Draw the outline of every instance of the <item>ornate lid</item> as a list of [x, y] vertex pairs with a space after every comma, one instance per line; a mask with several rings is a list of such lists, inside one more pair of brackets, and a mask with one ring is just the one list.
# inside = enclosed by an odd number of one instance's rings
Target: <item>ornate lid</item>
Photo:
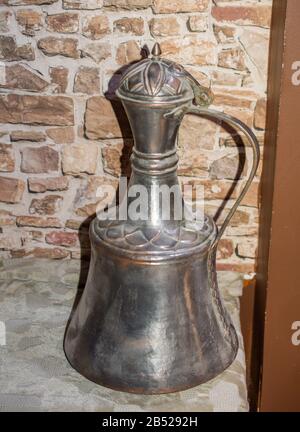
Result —
[[157, 42], [152, 49], [152, 57], [144, 59], [128, 68], [125, 74], [122, 78], [118, 89], [116, 93], [122, 99], [126, 99], [133, 100], [137, 102], [150, 102], [156, 104], [161, 104], [173, 102], [183, 102], [195, 99], [196, 103], [203, 106], [209, 105], [212, 99], [210, 90], [200, 85], [181, 65], [166, 59], [160, 58], [161, 50]]

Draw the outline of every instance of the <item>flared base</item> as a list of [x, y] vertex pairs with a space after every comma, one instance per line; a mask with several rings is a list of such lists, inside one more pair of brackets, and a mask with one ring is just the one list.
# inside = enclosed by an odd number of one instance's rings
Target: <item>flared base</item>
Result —
[[216, 283], [214, 263], [209, 262], [208, 250], [189, 254], [185, 251], [182, 257], [177, 255], [176, 260], [161, 260], [157, 262], [138, 260], [134, 257], [120, 255], [101, 240], [97, 239], [92, 242], [92, 258], [87, 283], [79, 304], [72, 317], [66, 332], [64, 347], [66, 355], [71, 365], [85, 377], [103, 386], [120, 391], [143, 394], [160, 394], [180, 391], [193, 387], [210, 380], [222, 372], [234, 361], [238, 348], [238, 343], [236, 333], [228, 315], [223, 306]]
[[[225, 371], [232, 364], [236, 357], [238, 349], [238, 344], [232, 354], [232, 358], [230, 359], [227, 366], [221, 368], [220, 371], [216, 371], [212, 376], [206, 376], [204, 380], [198, 381], [190, 382], [177, 387], [171, 386], [168, 388], [157, 388], [153, 389], [127, 387], [119, 387], [113, 386], [110, 382], [106, 382], [104, 376], [103, 379], [99, 377], [90, 376], [86, 375], [86, 371], [85, 368], [81, 368], [81, 364], [77, 365], [75, 360], [73, 364], [73, 359], [69, 359], [66, 346], [65, 347], [65, 354], [68, 361], [74, 370], [75, 370], [84, 377], [93, 382], [103, 387], [116, 391], [135, 394], [152, 395], [167, 394], [179, 392], [191, 389], [207, 382], [213, 379]], [[122, 385], [121, 381], [119, 385]]]

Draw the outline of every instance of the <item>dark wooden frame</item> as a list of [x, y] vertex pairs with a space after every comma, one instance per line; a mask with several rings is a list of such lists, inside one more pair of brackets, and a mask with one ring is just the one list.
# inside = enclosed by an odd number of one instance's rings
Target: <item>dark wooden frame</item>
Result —
[[300, 319], [300, 255], [299, 250], [300, 240], [300, 87], [292, 83], [293, 63], [300, 60], [300, 0], [274, 0], [271, 32], [267, 116], [267, 131], [264, 149], [264, 165], [262, 177], [262, 205], [261, 210], [257, 280], [251, 291], [246, 287], [242, 305], [242, 321], [245, 338], [248, 369], [249, 392], [252, 410], [269, 411], [300, 411], [300, 346], [292, 345], [292, 323]]

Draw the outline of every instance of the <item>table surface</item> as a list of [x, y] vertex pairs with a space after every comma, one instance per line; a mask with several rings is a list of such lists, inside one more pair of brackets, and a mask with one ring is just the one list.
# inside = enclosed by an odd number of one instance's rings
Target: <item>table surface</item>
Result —
[[238, 334], [240, 346], [237, 357], [232, 365], [220, 375], [207, 383], [182, 392], [163, 395], [136, 395], [119, 392], [99, 386], [83, 377], [69, 366], [63, 351], [63, 340], [65, 328], [78, 287], [80, 270], [84, 274], [87, 266], [76, 260], [56, 261], [38, 259], [15, 259], [0, 262], [0, 411], [88, 411], [125, 412], [152, 411], [167, 412], [248, 411], [247, 392], [245, 378], [245, 360], [239, 318], [239, 299], [242, 289], [241, 275], [230, 272], [222, 272], [218, 274], [219, 284], [227, 309], [231, 315]]

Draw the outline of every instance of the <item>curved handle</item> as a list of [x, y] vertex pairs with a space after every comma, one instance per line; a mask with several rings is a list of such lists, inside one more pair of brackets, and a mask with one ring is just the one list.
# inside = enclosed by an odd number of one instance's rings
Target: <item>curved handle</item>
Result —
[[223, 121], [229, 125], [243, 133], [252, 147], [253, 153], [253, 163], [251, 171], [248, 179], [238, 198], [226, 217], [220, 229], [219, 230], [215, 240], [212, 245], [212, 249], [216, 247], [226, 228], [228, 224], [247, 192], [253, 180], [256, 173], [259, 162], [260, 154], [259, 144], [257, 138], [249, 127], [239, 120], [233, 117], [218, 111], [201, 108], [196, 106], [191, 108], [186, 112], [189, 113], [194, 114], [202, 116], [213, 117]]

